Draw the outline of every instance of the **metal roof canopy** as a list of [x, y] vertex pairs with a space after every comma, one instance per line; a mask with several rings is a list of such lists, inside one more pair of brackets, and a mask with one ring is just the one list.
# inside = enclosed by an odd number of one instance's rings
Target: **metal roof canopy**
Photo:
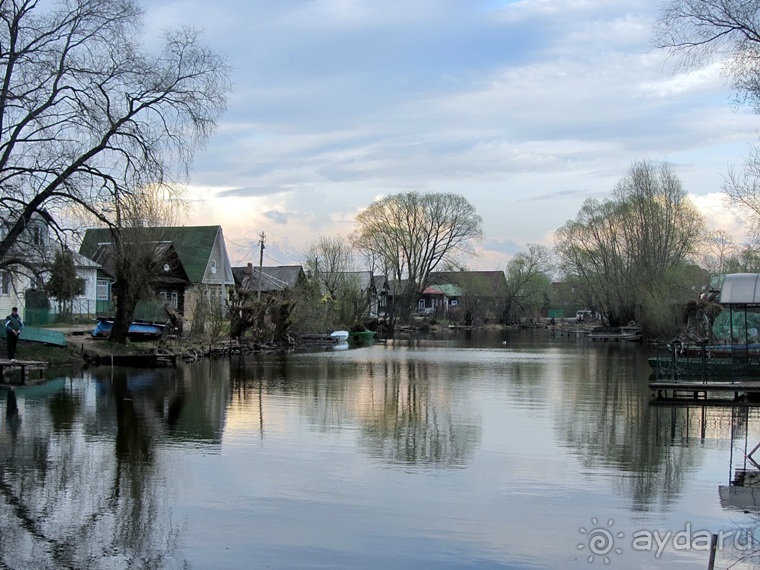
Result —
[[760, 305], [760, 274], [756, 273], [725, 274], [721, 290], [719, 302], [724, 305]]

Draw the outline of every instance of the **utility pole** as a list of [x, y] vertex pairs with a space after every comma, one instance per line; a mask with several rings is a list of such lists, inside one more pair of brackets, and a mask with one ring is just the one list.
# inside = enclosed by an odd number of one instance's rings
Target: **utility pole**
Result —
[[263, 277], [263, 257], [265, 246], [265, 234], [263, 230], [260, 235], [260, 250], [259, 269], [258, 280], [257, 301], [260, 301], [262, 285]]

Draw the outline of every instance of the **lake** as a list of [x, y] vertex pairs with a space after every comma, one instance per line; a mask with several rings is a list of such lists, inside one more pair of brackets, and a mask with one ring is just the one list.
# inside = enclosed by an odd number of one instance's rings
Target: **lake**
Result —
[[597, 343], [535, 331], [442, 331], [349, 349], [233, 357], [151, 370], [100, 367], [17, 390], [18, 414], [8, 414], [5, 390], [0, 392], [0, 568], [110, 568], [199, 569], [278, 568], [707, 568], [711, 535], [720, 534], [715, 568], [748, 568], [760, 560], [749, 541], [760, 536], [751, 488], [728, 486], [739, 472], [753, 479], [752, 449], [760, 443], [760, 415], [754, 406], [653, 405], [649, 389], [648, 348], [635, 344]]

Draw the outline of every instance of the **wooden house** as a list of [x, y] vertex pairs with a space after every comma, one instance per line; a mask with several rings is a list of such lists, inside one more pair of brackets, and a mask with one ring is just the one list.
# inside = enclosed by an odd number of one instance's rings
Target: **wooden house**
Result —
[[[204, 298], [218, 303], [224, 307], [228, 289], [235, 284], [221, 226], [182, 226], [178, 227], [146, 228], [138, 230], [150, 237], [142, 241], [136, 239], [134, 247], [149, 246], [154, 256], [154, 265], [158, 268], [152, 281], [156, 301], [174, 307], [185, 320], [190, 321], [199, 299]], [[105, 228], [87, 229], [79, 252], [91, 259], [101, 259], [105, 274], [113, 281], [115, 277], [113, 266], [113, 238], [109, 229]]]

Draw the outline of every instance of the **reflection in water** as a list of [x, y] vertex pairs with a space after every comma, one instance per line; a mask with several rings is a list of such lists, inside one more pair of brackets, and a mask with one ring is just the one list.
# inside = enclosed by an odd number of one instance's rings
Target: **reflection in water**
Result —
[[[626, 518], [647, 520], [643, 512], [678, 513], [688, 519], [717, 505], [716, 485], [726, 483], [724, 462], [739, 434], [759, 440], [760, 410], [650, 405], [646, 348], [623, 345], [594, 346], [536, 336], [470, 331], [417, 337], [359, 349], [293, 354], [236, 357], [149, 371], [100, 368], [39, 387], [20, 387], [15, 408], [0, 391], [0, 568], [85, 568], [286, 567], [305, 565], [356, 567], [565, 567], [577, 560], [578, 527], [594, 516], [612, 516], [622, 529]], [[700, 477], [709, 494], [702, 496], [692, 490]], [[648, 567], [628, 557], [619, 567]]]
[[457, 389], [456, 378], [463, 378], [462, 370], [455, 366], [442, 366], [427, 362], [370, 363], [367, 367], [362, 405], [362, 436], [360, 445], [368, 449], [372, 455], [394, 464], [440, 467], [453, 467], [464, 466], [479, 444], [480, 428], [477, 417], [467, 405], [467, 391]]
[[[182, 567], [174, 557], [181, 538], [181, 525], [171, 515], [173, 497], [171, 482], [157, 455], [157, 445], [168, 438], [219, 441], [222, 429], [226, 384], [209, 369], [206, 382], [195, 378], [192, 398], [186, 397], [187, 368], [135, 373], [122, 369], [98, 369], [61, 386], [55, 381], [49, 383], [52, 395], [37, 387], [18, 391], [18, 399], [23, 401], [24, 433], [20, 438], [10, 426], [0, 437], [0, 567], [21, 568], [145, 567], [152, 568]], [[7, 426], [17, 420], [6, 413]]]
[[648, 511], [654, 502], [665, 508], [677, 501], [685, 481], [700, 459], [700, 449], [689, 445], [689, 439], [699, 436], [688, 408], [661, 408], [650, 405], [651, 395], [647, 384], [649, 371], [645, 356], [635, 346], [613, 344], [595, 348], [588, 358], [580, 359], [577, 364], [564, 370], [562, 382], [566, 384], [565, 394], [569, 401], [558, 402], [555, 411], [558, 423], [558, 431], [570, 447], [574, 449], [587, 469], [609, 466], [627, 476], [618, 479], [620, 493], [631, 498], [633, 510]]
[[469, 392], [463, 380], [471, 371], [464, 362], [455, 365], [425, 361], [391, 361], [381, 358], [374, 360], [363, 359], [358, 350], [348, 359], [336, 359], [311, 355], [281, 355], [274, 359], [250, 358], [238, 360], [231, 372], [234, 387], [232, 407], [238, 410], [257, 410], [260, 437], [265, 438], [269, 405], [274, 407], [275, 401], [265, 401], [265, 397], [292, 395], [297, 398], [301, 413], [315, 429], [326, 432], [358, 426], [362, 432], [358, 444], [371, 455], [393, 464], [404, 464], [437, 467], [462, 467], [478, 446], [480, 430], [476, 411], [468, 405]]

